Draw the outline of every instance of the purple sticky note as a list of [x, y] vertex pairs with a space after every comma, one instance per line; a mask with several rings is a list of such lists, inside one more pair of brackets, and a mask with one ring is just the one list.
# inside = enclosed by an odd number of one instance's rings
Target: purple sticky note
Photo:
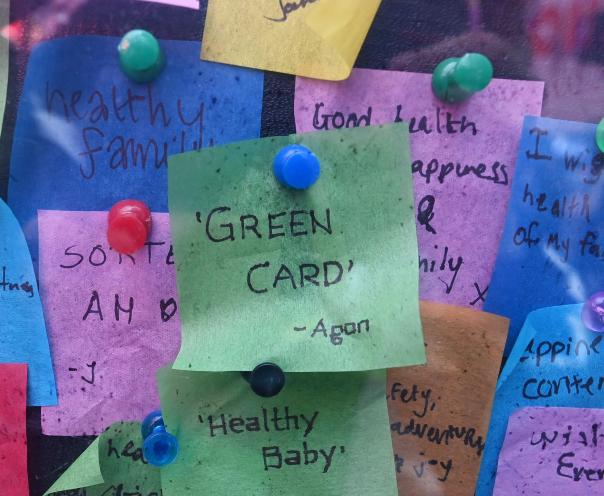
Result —
[[531, 407], [517, 410], [509, 419], [505, 440], [500, 454], [493, 496], [525, 495], [562, 496], [580, 496], [604, 494], [604, 466], [601, 462], [604, 458], [604, 409], [541, 407]]
[[59, 406], [42, 408], [42, 425], [44, 434], [66, 436], [99, 434], [115, 421], [139, 420], [159, 405], [155, 375], [157, 370], [173, 361], [180, 347], [180, 321], [177, 308], [177, 292], [168, 214], [153, 213], [152, 233], [145, 247], [132, 256], [118, 254], [109, 247], [107, 241], [107, 212], [73, 212], [40, 210], [38, 214], [40, 249], [40, 289], [45, 310], [59, 397]]
[[487, 89], [456, 105], [446, 105], [432, 96], [431, 75], [400, 72], [358, 69], [344, 82], [329, 82], [300, 78], [296, 80], [295, 115], [297, 132], [383, 124], [402, 120], [410, 123], [411, 145], [420, 260], [420, 298], [476, 308], [482, 308], [491, 276], [508, 203], [516, 156], [524, 114], [540, 115], [543, 93], [543, 82], [493, 80]]

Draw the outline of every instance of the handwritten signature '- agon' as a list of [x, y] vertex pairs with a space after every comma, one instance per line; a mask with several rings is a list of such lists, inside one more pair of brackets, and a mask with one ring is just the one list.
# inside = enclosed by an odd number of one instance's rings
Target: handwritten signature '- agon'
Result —
[[288, 19], [288, 15], [293, 12], [301, 8], [307, 7], [306, 5], [317, 2], [319, 0], [301, 0], [297, 3], [298, 2], [284, 2], [283, 0], [279, 0], [279, 6], [281, 10], [282, 14], [282, 18], [273, 18], [265, 16], [264, 17], [269, 20], [275, 22], [284, 22]]

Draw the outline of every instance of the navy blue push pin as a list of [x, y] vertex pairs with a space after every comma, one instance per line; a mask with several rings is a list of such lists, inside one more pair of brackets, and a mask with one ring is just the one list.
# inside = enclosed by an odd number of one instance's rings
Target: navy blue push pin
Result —
[[293, 189], [302, 190], [307, 189], [311, 186], [318, 180], [320, 173], [320, 162], [318, 158], [311, 150], [304, 146], [296, 144], [283, 147], [275, 157], [273, 164], [274, 173], [279, 182], [285, 186]]
[[590, 297], [585, 303], [583, 307], [581, 316], [583, 322], [586, 327], [595, 332], [604, 332], [604, 292], [597, 292]]
[[143, 453], [146, 459], [151, 465], [159, 467], [170, 464], [176, 457], [178, 453], [178, 442], [175, 436], [167, 432], [161, 411], [157, 410], [150, 413], [144, 420], [141, 427], [141, 431], [144, 442], [143, 445]]
[[244, 378], [250, 385], [252, 390], [258, 395], [262, 397], [273, 397], [280, 393], [285, 384], [285, 376], [283, 370], [278, 366], [272, 363], [267, 362], [256, 366], [252, 372], [243, 372], [241, 373]]

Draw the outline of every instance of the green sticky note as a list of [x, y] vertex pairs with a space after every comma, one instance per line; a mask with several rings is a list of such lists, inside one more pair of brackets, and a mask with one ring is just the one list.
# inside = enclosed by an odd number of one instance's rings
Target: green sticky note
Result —
[[142, 439], [140, 422], [120, 422], [113, 425], [92, 443], [87, 449], [48, 490], [44, 495], [84, 496], [131, 495], [161, 496], [161, 483], [159, 469], [150, 465], [144, 458], [142, 452]]
[[[186, 370], [219, 371], [251, 370], [261, 362], [274, 362], [287, 372], [353, 371], [423, 364], [425, 356], [418, 301], [418, 261], [407, 125], [390, 125], [260, 139], [173, 156], [169, 164], [169, 201], [181, 307], [182, 346], [173, 368]], [[321, 160], [321, 177], [310, 189], [302, 191], [287, 189], [279, 183], [272, 172], [273, 158], [284, 146], [296, 143], [310, 148]]]
[[161, 402], [167, 429], [179, 439], [180, 450], [177, 458], [172, 464], [162, 468], [163, 496], [196, 496], [206, 494], [214, 496], [269, 496], [279, 495], [296, 496], [344, 494], [348, 496], [363, 495], [396, 496], [397, 488], [385, 393], [385, 371], [345, 373], [287, 373], [285, 388], [274, 398], [262, 398], [252, 392], [248, 383], [237, 372], [219, 373], [192, 372], [163, 369], [158, 374]]

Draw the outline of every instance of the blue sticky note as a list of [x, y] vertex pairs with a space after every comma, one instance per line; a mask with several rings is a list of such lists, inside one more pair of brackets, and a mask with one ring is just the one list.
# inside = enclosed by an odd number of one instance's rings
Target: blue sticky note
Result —
[[508, 420], [512, 413], [520, 408], [542, 406], [593, 408], [604, 408], [604, 335], [590, 331], [582, 324], [581, 315], [582, 303], [539, 309], [529, 314], [499, 379], [494, 400], [491, 421], [477, 486], [476, 496], [491, 496], [494, 487], [498, 459], [505, 437]]
[[120, 38], [93, 36], [77, 36], [46, 42], [35, 48], [30, 57], [14, 135], [9, 192], [9, 203], [22, 225], [33, 256], [37, 260], [37, 209], [76, 210], [109, 210], [116, 201], [129, 198], [145, 201], [153, 211], [167, 211], [167, 156], [208, 146], [259, 137], [263, 91], [263, 72], [201, 61], [199, 42], [159, 40], [166, 54], [166, 68], [152, 84], [134, 84], [120, 71], [117, 48]]
[[604, 290], [604, 176], [604, 155], [597, 148], [595, 138], [596, 125], [535, 117], [525, 117], [508, 213], [484, 310], [510, 318], [510, 331], [505, 351], [508, 354], [528, 313], [532, 310], [548, 306], [582, 302], [595, 292]]
[[31, 406], [48, 406], [57, 404], [57, 399], [55, 381], [46, 329], [39, 292], [27, 244], [19, 223], [8, 206], [0, 199], [0, 363], [28, 363], [27, 404]]

